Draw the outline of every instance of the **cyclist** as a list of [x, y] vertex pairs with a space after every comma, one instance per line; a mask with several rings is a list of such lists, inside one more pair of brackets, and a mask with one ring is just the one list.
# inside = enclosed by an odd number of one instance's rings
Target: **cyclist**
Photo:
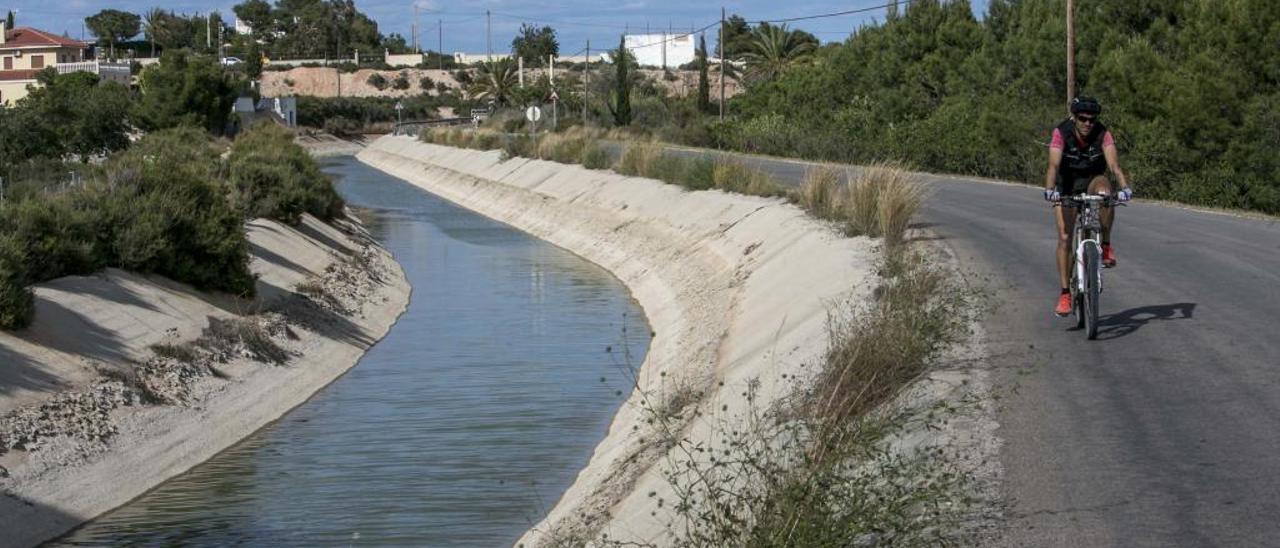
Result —
[[[1049, 148], [1049, 159], [1045, 182], [1044, 198], [1055, 204], [1054, 209], [1058, 233], [1057, 260], [1061, 291], [1055, 310], [1056, 315], [1065, 317], [1072, 311], [1069, 284], [1072, 251], [1070, 248], [1075, 219], [1073, 208], [1062, 201], [1062, 197], [1087, 192], [1093, 194], [1112, 194], [1113, 186], [1106, 174], [1109, 168], [1118, 181], [1120, 189], [1116, 196], [1123, 203], [1132, 197], [1132, 190], [1118, 162], [1118, 156], [1112, 135], [1098, 119], [1102, 106], [1092, 97], [1078, 96], [1071, 101], [1070, 109], [1071, 115], [1054, 129]], [[1102, 230], [1101, 241], [1103, 267], [1114, 267], [1117, 261], [1110, 241], [1115, 209], [1106, 206], [1101, 213]]]

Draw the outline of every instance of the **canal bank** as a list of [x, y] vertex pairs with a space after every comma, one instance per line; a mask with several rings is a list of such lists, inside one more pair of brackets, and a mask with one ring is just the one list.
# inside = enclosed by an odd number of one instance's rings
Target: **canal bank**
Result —
[[674, 459], [672, 439], [651, 420], [656, 414], [681, 421], [676, 434], [692, 443], [710, 442], [714, 432], [744, 420], [752, 405], [767, 405], [791, 389], [793, 379], [806, 377], [826, 349], [828, 312], [832, 304], [869, 299], [878, 254], [870, 238], [844, 238], [783, 200], [728, 194], [715, 191], [689, 192], [661, 182], [519, 157], [502, 162], [499, 151], [483, 152], [430, 145], [405, 137], [379, 138], [357, 156], [362, 161], [464, 207], [513, 226], [569, 250], [605, 268], [625, 283], [644, 309], [653, 331], [650, 350], [636, 372], [636, 389], [615, 416], [607, 434], [573, 484], [546, 517], [521, 538], [520, 545], [533, 546], [568, 538], [594, 538], [607, 533], [611, 540], [651, 542], [662, 537], [670, 519], [672, 492], [660, 466]]
[[408, 301], [409, 289], [399, 265], [370, 239], [360, 223], [342, 218], [330, 226], [306, 215], [296, 227], [260, 219], [246, 223], [257, 296], [253, 301], [199, 291], [157, 276], [143, 276], [111, 268], [93, 275], [60, 278], [35, 286], [35, 322], [21, 331], [0, 333], [0, 426], [7, 451], [1, 456], [0, 546], [27, 546], [44, 541], [124, 503], [217, 454], [302, 403], [353, 366], [363, 353], [388, 331]]

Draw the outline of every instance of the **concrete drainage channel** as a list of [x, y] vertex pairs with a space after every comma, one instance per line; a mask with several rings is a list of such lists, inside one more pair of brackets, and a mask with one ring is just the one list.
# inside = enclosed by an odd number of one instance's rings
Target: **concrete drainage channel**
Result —
[[340, 176], [339, 188], [352, 204], [374, 210], [367, 223], [372, 233], [400, 262], [414, 290], [409, 308], [389, 334], [345, 376], [270, 427], [132, 503], [91, 522], [53, 545], [188, 544], [199, 545], [254, 544], [372, 543], [433, 546], [492, 546], [511, 542], [554, 503], [586, 461], [619, 405], [631, 393], [626, 355], [638, 365], [647, 348], [649, 330], [642, 312], [625, 287], [602, 269], [563, 250], [449, 204], [347, 158], [329, 160], [325, 171]]

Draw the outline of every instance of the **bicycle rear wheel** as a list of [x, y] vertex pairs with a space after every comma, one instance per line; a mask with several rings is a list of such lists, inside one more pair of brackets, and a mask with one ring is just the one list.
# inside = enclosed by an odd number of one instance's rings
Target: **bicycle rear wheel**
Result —
[[1084, 303], [1083, 312], [1083, 317], [1088, 339], [1093, 340], [1097, 338], [1100, 293], [1099, 288], [1100, 283], [1098, 270], [1100, 266], [1100, 252], [1097, 244], [1087, 243], [1084, 247], [1084, 266], [1085, 278], [1083, 299]]

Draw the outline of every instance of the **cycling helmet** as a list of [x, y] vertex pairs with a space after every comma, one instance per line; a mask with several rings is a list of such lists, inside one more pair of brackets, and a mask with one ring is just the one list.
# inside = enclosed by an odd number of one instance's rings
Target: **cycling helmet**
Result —
[[1083, 96], [1076, 96], [1071, 102], [1070, 107], [1070, 111], [1072, 115], [1083, 113], [1096, 115], [1100, 115], [1101, 111], [1101, 106], [1097, 100], [1091, 97]]

